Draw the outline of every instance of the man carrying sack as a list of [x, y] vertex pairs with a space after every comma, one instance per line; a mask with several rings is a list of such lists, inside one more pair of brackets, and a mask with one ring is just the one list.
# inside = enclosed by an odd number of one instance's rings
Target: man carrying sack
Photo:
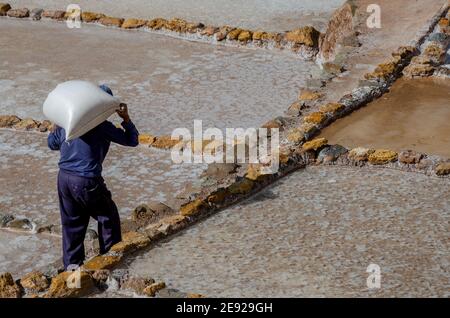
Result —
[[[48, 136], [48, 145], [51, 150], [59, 150], [61, 154], [59, 164], [58, 182], [57, 182], [62, 226], [63, 244], [63, 260], [65, 270], [70, 265], [82, 265], [85, 257], [84, 241], [90, 218], [93, 217], [98, 223], [98, 232], [100, 253], [104, 254], [115, 244], [121, 241], [121, 231], [120, 220], [116, 204], [112, 201], [111, 193], [107, 188], [102, 177], [102, 164], [112, 142], [125, 146], [134, 147], [138, 146], [138, 138], [139, 134], [135, 126], [130, 119], [126, 104], [120, 104], [120, 109], [116, 112], [123, 120], [121, 124], [123, 129], [117, 128], [110, 122], [106, 120], [80, 137], [66, 141], [66, 133], [64, 129], [56, 126]], [[102, 84], [101, 89], [112, 96], [112, 91], [106, 86]]]

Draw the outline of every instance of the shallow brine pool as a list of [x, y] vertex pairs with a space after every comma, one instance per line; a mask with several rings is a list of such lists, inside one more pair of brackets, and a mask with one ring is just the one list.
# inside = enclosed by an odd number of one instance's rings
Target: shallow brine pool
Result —
[[123, 1], [119, 0], [99, 1], [80, 0], [76, 1], [68, 0], [10, 0], [12, 7], [27, 7], [31, 9], [37, 7], [52, 9], [64, 9], [69, 4], [75, 3], [80, 5], [82, 10], [99, 12], [114, 16], [125, 17], [132, 17], [148, 19], [159, 17], [168, 18], [179, 17], [192, 21], [215, 25], [230, 25], [256, 29], [260, 28], [270, 31], [284, 31], [308, 24], [312, 24], [319, 28], [323, 28], [328, 18], [345, 0], [150, 0], [135, 0]]
[[[359, 297], [363, 296], [406, 297], [450, 296], [448, 291], [450, 249], [448, 237], [448, 223], [450, 219], [449, 180], [385, 169], [322, 167], [309, 168], [295, 173], [250, 200], [221, 212], [188, 229], [168, 242], [160, 244], [130, 261], [126, 268], [134, 275], [148, 276], [164, 280], [171, 286], [184, 290], [192, 290], [213, 297]], [[369, 291], [366, 284], [368, 276], [367, 269], [370, 264], [377, 264], [381, 270], [381, 289]]]
[[282, 52], [271, 52], [267, 50], [224, 47], [202, 43], [196, 43], [138, 31], [113, 30], [91, 25], [76, 29], [67, 29], [63, 23], [20, 21], [9, 19], [0, 19], [1, 28], [0, 41], [7, 44], [0, 47], [1, 64], [0, 71], [0, 114], [16, 114], [22, 117], [42, 118], [42, 105], [47, 95], [60, 82], [75, 79], [79, 79], [108, 84], [116, 95], [129, 105], [132, 118], [140, 130], [156, 134], [170, 134], [174, 128], [183, 127], [193, 129], [193, 119], [203, 120], [204, 127], [230, 128], [245, 127], [258, 127], [266, 121], [282, 114], [297, 97], [299, 90], [311, 76], [319, 76], [320, 72], [316, 65]]

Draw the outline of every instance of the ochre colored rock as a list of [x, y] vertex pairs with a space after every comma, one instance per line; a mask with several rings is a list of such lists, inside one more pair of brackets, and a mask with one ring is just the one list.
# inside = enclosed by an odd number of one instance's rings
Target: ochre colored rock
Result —
[[47, 289], [50, 285], [50, 283], [46, 276], [44, 275], [40, 272], [35, 271], [28, 274], [22, 277], [20, 281], [21, 286], [27, 290], [31, 291], [32, 292], [41, 292]]
[[334, 115], [345, 109], [345, 106], [343, 104], [337, 103], [329, 103], [320, 107], [320, 111], [324, 113], [329, 113]]
[[299, 100], [304, 101], [311, 101], [320, 99], [324, 95], [321, 93], [316, 91], [306, 90], [302, 90], [299, 95]]
[[97, 21], [102, 18], [106, 16], [105, 15], [100, 13], [90, 12], [86, 12], [82, 11], [81, 16], [81, 20], [88, 23]]
[[397, 152], [396, 152], [389, 150], [382, 149], [378, 149], [369, 155], [368, 160], [371, 163], [377, 165], [384, 164], [397, 160], [398, 156]]
[[400, 152], [398, 158], [399, 162], [407, 164], [415, 164], [419, 163], [422, 158], [423, 158], [423, 154], [411, 150], [408, 150]]
[[100, 255], [94, 257], [86, 262], [83, 266], [84, 270], [91, 271], [107, 269], [111, 269], [118, 264], [121, 260], [121, 256], [115, 255]]
[[154, 283], [149, 286], [148, 286], [143, 290], [143, 294], [150, 297], [154, 297], [158, 291], [165, 288], [166, 286], [167, 285], [163, 282], [157, 282], [159, 283]]
[[254, 183], [253, 181], [246, 178], [243, 178], [243, 179], [232, 184], [228, 187], [228, 191], [232, 194], [248, 194], [253, 189]]
[[5, 16], [10, 9], [11, 11], [11, 7], [10, 4], [6, 3], [0, 3], [0, 16]]
[[351, 4], [347, 0], [339, 9], [335, 11], [329, 20], [325, 34], [321, 37], [319, 46], [320, 52], [320, 56], [323, 61], [329, 61], [334, 60], [336, 53], [336, 49], [338, 48], [339, 44], [344, 42], [345, 38], [355, 35], [354, 31], [353, 10]]
[[14, 115], [0, 115], [0, 128], [10, 128], [19, 123], [21, 120], [20, 118]]
[[283, 34], [282, 33], [268, 32], [263, 34], [262, 33], [261, 39], [267, 41], [273, 41], [277, 43], [277, 44], [281, 42], [283, 38]]
[[369, 155], [373, 153], [375, 150], [367, 148], [359, 147], [358, 147], [349, 151], [349, 156], [348, 154], [349, 159], [356, 161], [367, 161], [369, 157]]
[[310, 141], [304, 143], [302, 147], [302, 150], [307, 151], [315, 150], [316, 151], [326, 145], [327, 145], [328, 141], [326, 138], [317, 138]]
[[155, 18], [147, 22], [147, 26], [152, 29], [157, 30], [159, 30], [165, 27], [168, 22], [166, 19], [159, 18]]
[[394, 60], [392, 61], [391, 61], [379, 64], [376, 68], [372, 73], [365, 74], [365, 78], [369, 80], [372, 79], [382, 79], [386, 80], [392, 76], [393, 75], [394, 75], [397, 70], [398, 66], [398, 60]]
[[156, 137], [148, 134], [140, 134], [138, 138], [139, 142], [139, 144], [150, 145], [154, 144], [153, 143], [156, 139]]
[[17, 123], [13, 126], [13, 128], [21, 130], [29, 130], [36, 129], [39, 127], [40, 123], [30, 118], [26, 118], [28, 119], [23, 119], [23, 120]]
[[[440, 28], [442, 29], [440, 30], [447, 29], [445, 28], [449, 27], [449, 19], [447, 18], [441, 18], [438, 23]], [[0, 7], [1, 8], [1, 5]], [[1, 12], [1, 9], [0, 10]]]
[[113, 17], [103, 17], [99, 19], [99, 23], [103, 25], [108, 26], [121, 27], [121, 26], [125, 19]]
[[321, 33], [311, 26], [307, 26], [291, 31], [287, 32], [285, 35], [285, 39], [290, 42], [293, 42], [297, 44], [301, 44], [312, 47], [317, 47], [320, 34]]
[[294, 128], [289, 131], [288, 132], [286, 138], [287, 136], [288, 141], [295, 143], [299, 143], [302, 142], [305, 136], [304, 132], [300, 129], [298, 128]]
[[254, 41], [258, 41], [263, 40], [263, 39], [265, 36], [266, 32], [262, 31], [255, 31], [254, 33], [253, 31], [252, 38]]
[[42, 12], [42, 17], [47, 18], [58, 20], [64, 20], [66, 15], [66, 11], [58, 10], [44, 10], [43, 14]]
[[11, 274], [9, 273], [1, 273], [0, 276], [0, 298], [20, 298], [21, 296], [21, 291], [19, 286], [15, 283]]
[[450, 162], [445, 162], [447, 163], [441, 163], [436, 166], [435, 170], [437, 175], [442, 176], [449, 175], [450, 173]]
[[160, 136], [156, 137], [156, 139], [152, 144], [151, 143], [152, 147], [163, 149], [169, 149], [173, 147], [179, 143], [181, 141], [176, 139], [174, 140], [171, 139], [171, 136], [166, 135], [164, 136]]
[[202, 199], [198, 198], [186, 204], [181, 206], [180, 210], [180, 214], [184, 216], [192, 216], [197, 214], [207, 207], [207, 205]]
[[136, 232], [128, 232], [122, 235], [122, 241], [116, 244], [111, 248], [111, 252], [121, 253], [123, 254], [135, 251], [143, 248], [149, 245], [150, 241], [149, 237], [143, 234]]
[[229, 194], [230, 193], [226, 190], [228, 189], [220, 188], [211, 194], [207, 197], [207, 201], [210, 203], [217, 204], [223, 203]]
[[124, 21], [121, 26], [121, 28], [128, 29], [132, 29], [139, 28], [145, 25], [147, 21], [146, 20], [130, 18], [125, 20]]
[[325, 114], [321, 112], [314, 112], [310, 114], [305, 116], [303, 119], [304, 122], [309, 123], [318, 124], [316, 125], [323, 123], [326, 119], [327, 118]]
[[252, 40], [252, 32], [247, 30], [242, 31], [239, 35], [238, 38], [238, 40], [241, 42], [247, 42]]
[[180, 33], [185, 33], [187, 30], [187, 26], [188, 22], [183, 19], [179, 18], [173, 18], [165, 24], [165, 28], [168, 30]]
[[11, 9], [7, 11], [7, 16], [17, 18], [25, 18], [29, 17], [29, 9], [25, 8], [20, 8], [22, 9]]
[[[44, 297], [47, 298], [67, 298], [82, 297], [87, 295], [94, 291], [94, 282], [91, 276], [87, 272], [81, 271], [76, 271], [74, 272], [63, 272], [54, 277], [51, 282], [49, 289]], [[76, 284], [78, 279], [79, 285]]]
[[342, 73], [345, 70], [343, 66], [339, 64], [335, 63], [327, 62], [322, 65], [324, 71], [330, 74], [334, 74], [334, 75]]
[[227, 39], [230, 40], [237, 40], [240, 34], [243, 30], [239, 28], [238, 28], [231, 30], [227, 35]]

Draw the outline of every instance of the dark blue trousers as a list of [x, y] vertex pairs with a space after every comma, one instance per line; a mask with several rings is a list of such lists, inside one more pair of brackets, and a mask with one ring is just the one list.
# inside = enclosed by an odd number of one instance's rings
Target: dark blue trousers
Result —
[[84, 261], [85, 257], [84, 241], [90, 218], [93, 217], [98, 223], [98, 230], [100, 253], [104, 254], [115, 244], [121, 241], [121, 233], [120, 220], [116, 204], [112, 201], [111, 193], [107, 188], [102, 177], [98, 177], [92, 178], [73, 175], [60, 170], [58, 177], [58, 192], [60, 207], [62, 229], [63, 259], [65, 270], [70, 265], [82, 265]]

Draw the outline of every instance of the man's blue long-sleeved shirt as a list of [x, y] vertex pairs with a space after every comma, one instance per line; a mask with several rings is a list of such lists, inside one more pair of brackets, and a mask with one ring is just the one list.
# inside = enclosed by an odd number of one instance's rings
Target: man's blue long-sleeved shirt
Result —
[[48, 145], [51, 150], [60, 150], [61, 155], [59, 163], [59, 168], [67, 173], [85, 177], [94, 177], [101, 176], [102, 170], [102, 164], [108, 152], [111, 142], [125, 146], [136, 147], [139, 143], [138, 139], [139, 133], [135, 126], [131, 121], [122, 123], [123, 130], [116, 127], [109, 121], [105, 121], [81, 137], [68, 141], [65, 140], [65, 130], [59, 127], [48, 135]]

